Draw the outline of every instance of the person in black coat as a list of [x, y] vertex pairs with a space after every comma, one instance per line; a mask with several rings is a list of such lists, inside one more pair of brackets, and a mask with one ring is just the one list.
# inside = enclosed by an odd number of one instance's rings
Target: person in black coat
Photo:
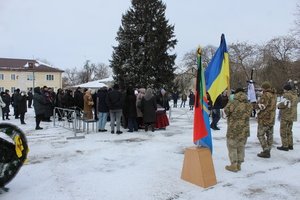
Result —
[[220, 94], [217, 98], [213, 105], [212, 106], [212, 121], [210, 125], [211, 129], [216, 130], [220, 130], [220, 129], [217, 125], [217, 124], [219, 121], [221, 117], [220, 109], [222, 109], [222, 105], [223, 103], [222, 98], [222, 94]]
[[20, 120], [21, 124], [26, 124], [24, 120], [25, 118], [25, 114], [27, 111], [27, 96], [25, 91], [22, 91], [18, 97], [17, 95], [17, 103], [18, 109], [17, 107], [20, 116]]
[[28, 107], [29, 108], [31, 108], [32, 104], [33, 97], [32, 90], [31, 88], [27, 93]]
[[155, 129], [156, 115], [157, 105], [156, 98], [153, 94], [153, 90], [150, 88], [148, 88], [145, 93], [145, 96], [142, 98], [141, 103], [141, 110], [143, 114], [143, 118], [145, 127], [145, 131], [148, 131], [148, 127], [150, 126], [152, 131], [156, 130]]
[[5, 90], [5, 92], [3, 92], [1, 96], [2, 96], [2, 99], [5, 104], [6, 104], [6, 106], [2, 108], [2, 116], [3, 120], [10, 120], [9, 115], [10, 109], [9, 107], [11, 102], [11, 98], [9, 94], [9, 90]]
[[77, 87], [77, 88], [74, 93], [74, 106], [75, 106], [81, 109], [82, 111], [84, 106], [84, 102], [83, 98], [84, 94], [82, 92], [80, 87]]
[[136, 100], [136, 96], [134, 93], [134, 89], [131, 87], [129, 87], [126, 92], [126, 94], [124, 106], [124, 115], [128, 116], [127, 117], [128, 123], [128, 127], [129, 131], [128, 132], [138, 131], [137, 117]]
[[118, 84], [115, 84], [112, 91], [108, 92], [106, 99], [106, 102], [109, 108], [110, 115], [110, 119], [111, 133], [114, 134], [115, 123], [116, 121], [117, 132], [115, 133], [119, 134], [122, 134], [122, 131], [120, 131], [121, 121], [122, 112], [123, 104], [123, 96], [121, 92]]
[[41, 88], [39, 87], [35, 87], [34, 90], [33, 101], [33, 105], [35, 113], [36, 123], [36, 130], [40, 130], [43, 129], [40, 125], [41, 120], [44, 118], [45, 110], [46, 110], [45, 105], [46, 107], [46, 101], [44, 96], [41, 92]]
[[193, 92], [191, 91], [190, 90], [189, 99], [189, 104], [190, 110], [193, 110], [195, 102], [195, 96]]
[[99, 132], [106, 132], [105, 126], [107, 122], [107, 120], [109, 109], [106, 103], [106, 97], [108, 92], [107, 87], [101, 87], [97, 93], [98, 99], [97, 103], [98, 109], [98, 116], [99, 120], [98, 122]]

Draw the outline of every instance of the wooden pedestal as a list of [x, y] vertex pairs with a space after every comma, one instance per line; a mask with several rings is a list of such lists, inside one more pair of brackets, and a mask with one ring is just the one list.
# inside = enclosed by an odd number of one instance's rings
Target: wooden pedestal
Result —
[[209, 149], [208, 148], [190, 147], [185, 150], [184, 158], [184, 162], [182, 170], [181, 178], [184, 180], [197, 185], [201, 187], [206, 188], [214, 185], [217, 183], [213, 164], [211, 153]]

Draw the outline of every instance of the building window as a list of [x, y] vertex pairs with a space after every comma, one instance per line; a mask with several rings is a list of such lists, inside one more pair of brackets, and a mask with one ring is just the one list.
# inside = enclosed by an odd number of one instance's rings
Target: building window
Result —
[[4, 74], [0, 74], [0, 80], [4, 80]]
[[27, 74], [27, 80], [32, 81], [33, 79], [33, 74], [29, 74], [28, 76]]
[[4, 92], [4, 87], [0, 87], [0, 92]]
[[11, 74], [11, 80], [16, 80], [16, 75], [15, 74]]
[[46, 75], [46, 80], [50, 81], [49, 80], [51, 81], [54, 80], [54, 75]]
[[14, 93], [16, 89], [15, 87], [11, 87], [11, 93]]

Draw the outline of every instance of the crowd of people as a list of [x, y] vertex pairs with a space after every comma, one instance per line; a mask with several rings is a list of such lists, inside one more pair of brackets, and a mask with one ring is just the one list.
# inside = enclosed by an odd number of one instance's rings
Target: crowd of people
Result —
[[[195, 99], [194, 93], [190, 90], [188, 96], [184, 93], [180, 95], [178, 91], [169, 94], [163, 89], [155, 91], [151, 88], [138, 88], [128, 87], [125, 91], [121, 90], [117, 83], [111, 88], [103, 87], [93, 93], [91, 89], [77, 87], [74, 92], [69, 89], [63, 90], [59, 88], [55, 94], [52, 88], [44, 87], [35, 87], [33, 92], [30, 90], [27, 92], [16, 89], [11, 96], [8, 90], [1, 92], [0, 101], [2, 120], [10, 120], [10, 105], [12, 105], [14, 119], [20, 119], [20, 124], [26, 124], [25, 119], [25, 114], [29, 108], [33, 105], [35, 113], [36, 130], [41, 130], [40, 121], [51, 122], [51, 117], [54, 117], [61, 121], [65, 118], [71, 122], [68, 112], [64, 113], [59, 112], [53, 113], [55, 107], [75, 110], [82, 113], [84, 119], [97, 121], [100, 132], [106, 132], [105, 126], [109, 120], [111, 134], [122, 134], [121, 126], [129, 132], [134, 132], [142, 129], [145, 131], [154, 131], [157, 129], [164, 129], [170, 124], [166, 113], [170, 108], [169, 101], [173, 98], [173, 107], [177, 108], [177, 102], [181, 97], [181, 103], [180, 107], [184, 107], [188, 97], [189, 99], [189, 110], [193, 110]], [[286, 151], [293, 150], [293, 134], [292, 132], [293, 122], [297, 120], [297, 104], [299, 100], [298, 93], [295, 87], [290, 84], [286, 84], [283, 88], [283, 93], [279, 103], [276, 91], [269, 82], [264, 82], [261, 86], [262, 92], [257, 101], [249, 101], [246, 92], [243, 88], [236, 88], [229, 97], [226, 91], [219, 95], [215, 102], [212, 103], [207, 92], [211, 121], [210, 128], [213, 130], [220, 130], [217, 124], [221, 117], [221, 111], [223, 111], [228, 124], [226, 137], [229, 159], [231, 164], [225, 167], [228, 171], [236, 172], [241, 170], [241, 165], [244, 161], [245, 153], [245, 145], [250, 134], [249, 121], [251, 116], [256, 115], [258, 125], [257, 132], [257, 138], [261, 145], [262, 151], [256, 155], [262, 158], [270, 158], [273, 141], [273, 132], [275, 121], [276, 109], [280, 109], [280, 134], [282, 145], [277, 147], [278, 150]]]

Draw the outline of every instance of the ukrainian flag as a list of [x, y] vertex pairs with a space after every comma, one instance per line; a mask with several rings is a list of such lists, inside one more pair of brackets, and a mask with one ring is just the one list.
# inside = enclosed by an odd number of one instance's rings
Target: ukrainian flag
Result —
[[209, 93], [213, 104], [219, 95], [230, 86], [230, 82], [229, 63], [229, 57], [227, 49], [227, 47], [224, 34], [223, 33], [221, 37], [221, 41], [220, 45], [212, 59], [208, 65], [205, 71], [205, 74], [206, 88], [208, 92]]

